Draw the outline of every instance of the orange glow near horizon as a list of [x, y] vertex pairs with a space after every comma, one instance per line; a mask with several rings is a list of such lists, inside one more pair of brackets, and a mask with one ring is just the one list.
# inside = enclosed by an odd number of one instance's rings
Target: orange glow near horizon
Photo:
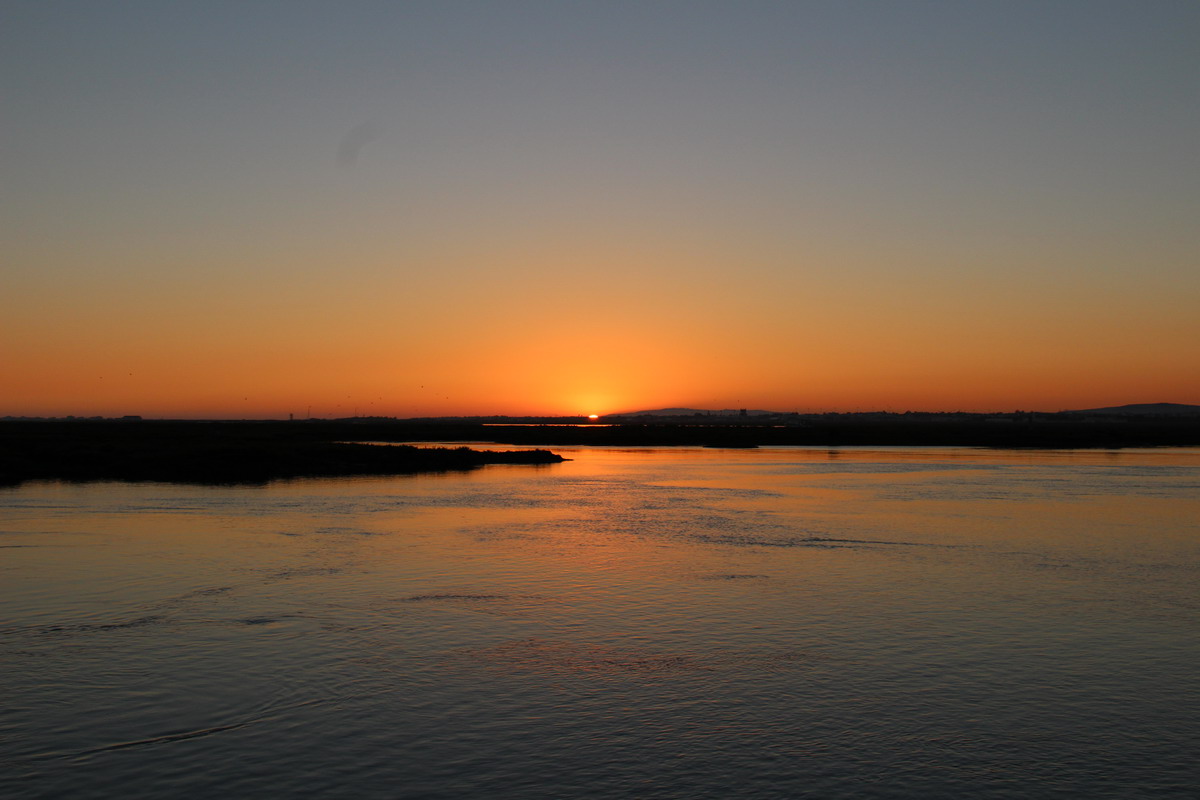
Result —
[[[501, 5], [373, 4], [369, 12], [311, 3], [288, 13], [298, 35], [277, 36], [275, 15], [226, 3], [199, 27], [184, 4], [158, 4], [152, 21], [120, 4], [83, 4], [59, 15], [32, 4], [5, 22], [14, 69], [6, 76], [5, 204], [0, 312], [0, 415], [232, 418], [606, 414], [667, 407], [795, 411], [1056, 410], [1148, 402], [1200, 403], [1200, 240], [1196, 233], [1195, 142], [1200, 136], [1191, 72], [1195, 12], [1184, 3], [1147, 14], [1107, 3], [1080, 47], [1047, 46], [1073, 12], [972, 4], [960, 14], [921, 4], [863, 15], [851, 4], [779, 3], [749, 15], [732, 3], [695, 4], [686, 18], [659, 4], [534, 4], [518, 17]], [[372, 134], [346, 153], [345, 142], [369, 128]]]
[[[384, 234], [358, 241], [347, 253], [262, 242], [250, 255], [221, 252], [229, 260], [216, 275], [199, 254], [189, 254], [180, 272], [153, 276], [157, 252], [132, 257], [121, 248], [91, 252], [63, 245], [22, 255], [32, 265], [92, 259], [98, 269], [69, 287], [34, 275], [4, 302], [0, 339], [18, 343], [0, 362], [0, 415], [252, 418], [380, 416], [599, 415], [663, 407], [746, 408], [804, 412], [874, 410], [1055, 410], [1148, 402], [1200, 403], [1200, 344], [1191, 294], [1133, 276], [1082, 284], [1069, 272], [1041, 275], [1038, 257], [998, 248], [963, 276], [925, 262], [940, 246], [931, 240], [912, 253], [890, 252], [885, 241], [762, 244], [743, 234], [706, 238], [686, 229], [633, 227], [620, 240], [605, 240], [598, 229], [565, 226], [550, 236], [537, 226], [482, 231], [464, 244], [418, 239], [402, 250]], [[359, 282], [329, 279], [341, 258], [354, 258]], [[1101, 259], [1091, 249], [1076, 259]]]
[[895, 340], [844, 342], [839, 347], [769, 348], [741, 340], [724, 349], [718, 339], [697, 331], [695, 345], [615, 338], [609, 350], [587, 343], [510, 335], [484, 343], [442, 341], [423, 354], [385, 343], [354, 349], [344, 342], [318, 347], [264, 351], [230, 343], [122, 342], [95, 337], [89, 346], [28, 349], [0, 365], [0, 380], [6, 387], [0, 416], [117, 416], [227, 418], [346, 417], [350, 416], [599, 415], [662, 407], [749, 408], [802, 412], [888, 410], [1054, 410], [1157, 401], [1200, 402], [1194, 377], [1135, 352], [1118, 359], [1075, 355], [1049, 344], [1039, 352], [991, 350], [986, 361], [948, 347], [917, 358], [897, 351]]
[[[653, 254], [667, 266], [632, 292], [626, 279], [598, 289], [567, 278], [514, 287], [497, 280], [472, 293], [427, 289], [428, 302], [413, 302], [403, 284], [382, 281], [372, 293], [331, 294], [314, 287], [257, 288], [235, 297], [191, 291], [185, 282], [135, 294], [102, 285], [74, 298], [56, 296], [52, 286], [0, 319], [0, 336], [23, 344], [0, 361], [0, 415], [256, 418], [379, 416], [600, 415], [662, 407], [747, 408], [806, 412], [872, 410], [1056, 410], [1147, 402], [1200, 403], [1200, 347], [1188, 302], [1127, 293], [1121, 327], [1072, 294], [1043, 308], [1027, 305], [1016, 319], [1006, 302], [984, 308], [956, 302], [948, 293], [843, 288], [797, 280], [793, 291], [767, 296], [738, 287], [702, 288], [660, 277], [684, 269], [667, 251]], [[1001, 296], [1011, 288], [981, 284], [971, 291]], [[581, 314], [576, 297], [587, 297], [591, 311]]]
[[[632, 225], [619, 237], [605, 239], [604, 229], [564, 220], [552, 233], [530, 223], [485, 227], [463, 241], [416, 237], [402, 246], [378, 231], [341, 250], [325, 242], [308, 250], [266, 238], [241, 253], [218, 242], [219, 271], [199, 252], [179, 258], [179, 272], [155, 273], [163, 254], [64, 244], [14, 253], [37, 271], [1, 302], [0, 340], [19, 343], [0, 360], [0, 415], [256, 418], [380, 416], [599, 415], [664, 407], [745, 408], [807, 412], [873, 410], [1050, 411], [1145, 402], [1200, 403], [1200, 348], [1191, 293], [1137, 274], [1084, 283], [1073, 273], [1106, 257], [1090, 247], [1055, 273], [1041, 274], [1044, 255], [996, 246], [967, 273], [953, 272], [956, 262], [935, 239], [892, 251], [888, 241], [757, 239], [742, 231], [718, 235], [677, 225]], [[49, 278], [58, 262], [94, 264], [67, 289]], [[353, 263], [358, 280], [330, 278], [345, 259]]]

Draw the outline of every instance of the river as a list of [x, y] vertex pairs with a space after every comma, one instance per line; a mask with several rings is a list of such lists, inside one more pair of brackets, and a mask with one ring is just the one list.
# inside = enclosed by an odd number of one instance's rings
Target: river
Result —
[[1200, 789], [1195, 750], [1200, 737], [1200, 450], [1024, 451], [936, 448], [609, 449], [552, 448], [572, 461], [543, 467], [491, 466], [471, 472], [386, 478], [300, 480], [253, 486], [34, 483], [0, 490], [0, 670], [0, 794], [8, 798], [288, 798], [1109, 797], [1195, 797]]

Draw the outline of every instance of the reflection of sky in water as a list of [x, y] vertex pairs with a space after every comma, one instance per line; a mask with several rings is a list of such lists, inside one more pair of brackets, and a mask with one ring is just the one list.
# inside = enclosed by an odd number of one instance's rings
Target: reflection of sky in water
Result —
[[1046, 453], [978, 450], [659, 450], [562, 448], [573, 461], [547, 468], [492, 467], [471, 473], [386, 479], [297, 481], [260, 487], [35, 484], [0, 492], [0, 609], [4, 618], [0, 656], [10, 699], [0, 734], [6, 796], [144, 796], [340, 796], [665, 797], [733, 794], [841, 796], [1010, 796], [1031, 791], [1079, 796], [1191, 796], [1195, 778], [1189, 745], [1200, 731], [1186, 699], [1196, 694], [1200, 451]]

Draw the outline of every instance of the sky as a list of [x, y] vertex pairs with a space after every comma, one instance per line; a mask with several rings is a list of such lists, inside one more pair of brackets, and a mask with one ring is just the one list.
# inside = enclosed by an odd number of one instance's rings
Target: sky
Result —
[[3, 0], [0, 20], [0, 415], [239, 418], [606, 413], [669, 406], [795, 411], [1068, 409], [1142, 402], [1200, 403], [1200, 4], [1190, 0], [687, 2], [72, 2]]

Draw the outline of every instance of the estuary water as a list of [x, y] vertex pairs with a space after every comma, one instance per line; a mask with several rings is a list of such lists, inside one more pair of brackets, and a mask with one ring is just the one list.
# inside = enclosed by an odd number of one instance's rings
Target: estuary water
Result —
[[493, 466], [467, 473], [363, 479], [299, 480], [254, 487], [37, 483], [0, 490], [0, 795], [9, 798], [697, 798], [701, 797], [932, 798], [1195, 798], [1200, 789], [1200, 450], [1023, 452], [967, 449], [660, 449], [552, 448], [572, 461], [543, 467]]

